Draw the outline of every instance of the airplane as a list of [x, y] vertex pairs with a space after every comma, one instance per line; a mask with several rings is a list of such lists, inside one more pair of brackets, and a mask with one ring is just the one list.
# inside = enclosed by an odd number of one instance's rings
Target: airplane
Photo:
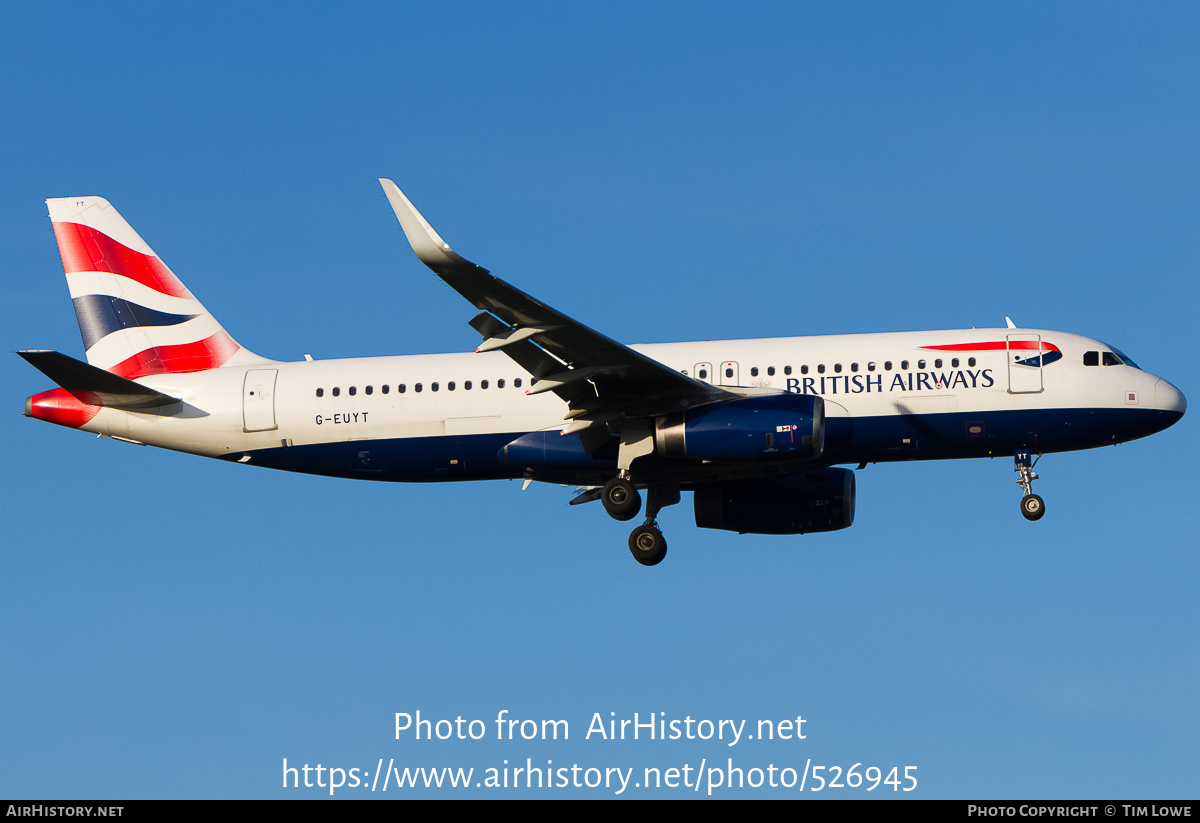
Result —
[[115, 439], [280, 470], [368, 480], [418, 482], [517, 479], [578, 486], [572, 505], [597, 500], [619, 522], [636, 518], [646, 494], [645, 518], [627, 541], [635, 560], [649, 567], [662, 561], [668, 548], [656, 517], [691, 491], [697, 527], [763, 534], [817, 533], [851, 527], [857, 503], [854, 467], [879, 462], [1013, 456], [1023, 515], [1033, 522], [1045, 513], [1044, 500], [1033, 492], [1034, 467], [1043, 454], [1116, 444], [1157, 433], [1179, 421], [1187, 409], [1184, 394], [1110, 345], [1071, 333], [1015, 327], [935, 331], [624, 345], [553, 309], [455, 253], [390, 179], [379, 180], [415, 256], [475, 307], [469, 324], [482, 338], [475, 352], [286, 362], [261, 357], [240, 346], [107, 201], [95, 196], [51, 199], [47, 202], [88, 362], [49, 349], [17, 352], [59, 386], [25, 399], [25, 416]]

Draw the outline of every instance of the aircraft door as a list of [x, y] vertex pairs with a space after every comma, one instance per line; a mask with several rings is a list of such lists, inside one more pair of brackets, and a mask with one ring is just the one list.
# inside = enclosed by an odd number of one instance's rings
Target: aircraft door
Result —
[[710, 383], [718, 382], [714, 378], [713, 368], [711, 363], [697, 363], [694, 367], [693, 376], [698, 380]]
[[243, 393], [244, 432], [252, 432], [273, 430], [277, 428], [274, 399], [277, 369], [256, 369], [247, 371], [245, 378]]
[[732, 386], [740, 386], [738, 362], [727, 361], [721, 363], [716, 382], [721, 385]]
[[1043, 391], [1042, 358], [1043, 351], [1040, 335], [1025, 333], [1007, 335], [1007, 365], [1010, 393], [1038, 393]]

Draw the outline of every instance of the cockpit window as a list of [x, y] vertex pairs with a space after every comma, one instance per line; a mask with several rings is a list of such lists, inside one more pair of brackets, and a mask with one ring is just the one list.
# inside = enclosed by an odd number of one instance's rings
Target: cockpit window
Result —
[[1115, 348], [1110, 346], [1111, 350], [1123, 364], [1127, 365], [1140, 370], [1140, 367], [1130, 358], [1122, 352]]
[[1115, 347], [1109, 346], [1112, 352], [1103, 352], [1105, 366], [1123, 364], [1140, 370], [1140, 367], [1130, 358]]

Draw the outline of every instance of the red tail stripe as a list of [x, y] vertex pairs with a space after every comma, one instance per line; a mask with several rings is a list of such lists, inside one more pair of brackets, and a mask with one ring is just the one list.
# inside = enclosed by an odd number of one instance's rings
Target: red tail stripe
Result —
[[151, 347], [108, 369], [112, 373], [131, 379], [153, 374], [196, 372], [221, 367], [239, 348], [238, 344], [225, 332], [221, 331], [203, 340], [185, 344]]
[[66, 222], [54, 222], [53, 225], [65, 272], [99, 271], [122, 275], [157, 291], [174, 297], [195, 298], [160, 259], [131, 249], [108, 236], [86, 225]]
[[928, 346], [920, 347], [928, 350], [951, 351], [981, 351], [1004, 350], [1040, 350], [1051, 352], [1061, 353], [1060, 349], [1052, 343], [1044, 341], [1024, 340], [1026, 341], [1003, 341], [979, 343]]

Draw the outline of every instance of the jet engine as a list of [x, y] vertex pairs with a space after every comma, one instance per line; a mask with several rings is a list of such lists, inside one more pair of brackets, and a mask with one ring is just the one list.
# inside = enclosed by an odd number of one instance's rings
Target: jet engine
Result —
[[813, 459], [820, 457], [824, 447], [825, 428], [824, 401], [816, 395], [790, 393], [718, 402], [659, 417], [655, 435], [657, 454], [664, 457], [693, 458], [716, 461], [733, 461], [770, 458]]
[[694, 493], [695, 519], [698, 527], [729, 530], [741, 533], [770, 534], [796, 534], [839, 530], [852, 526], [855, 509], [855, 472], [844, 469], [828, 468], [775, 478], [719, 483], [698, 487]]

